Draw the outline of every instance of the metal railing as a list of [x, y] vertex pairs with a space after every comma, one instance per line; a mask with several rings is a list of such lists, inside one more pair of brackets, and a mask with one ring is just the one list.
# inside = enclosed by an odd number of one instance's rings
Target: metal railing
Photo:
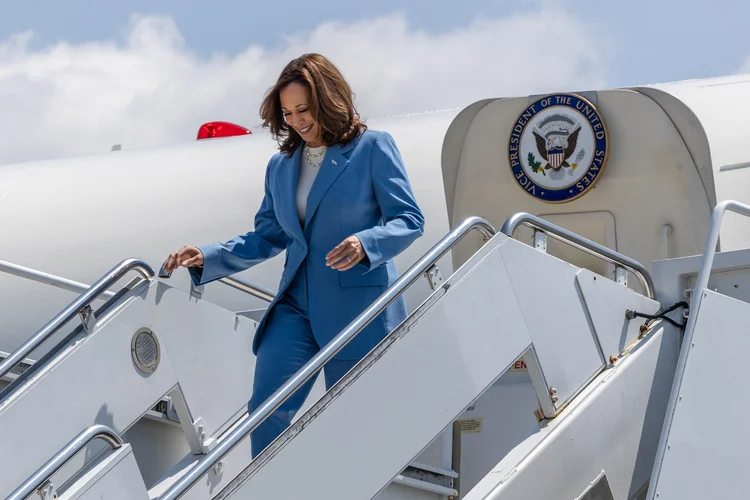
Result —
[[478, 230], [488, 240], [497, 233], [490, 223], [479, 217], [472, 217], [465, 220], [443, 238], [389, 287], [378, 299], [359, 315], [341, 332], [250, 415], [245, 413], [240, 424], [222, 440], [190, 470], [157, 500], [175, 500], [181, 497], [224, 456], [235, 448], [242, 440], [268, 417], [356, 336], [388, 306], [401, 295], [467, 234], [473, 230]]
[[[691, 300], [690, 310], [697, 312], [697, 306], [703, 291], [707, 288], [710, 275], [719, 239], [721, 227], [725, 213], [731, 211], [750, 218], [750, 206], [734, 201], [727, 200], [716, 205], [712, 213], [710, 225], [704, 250], [702, 263], [697, 276]], [[689, 317], [695, 317], [692, 313]], [[687, 340], [687, 328], [685, 337]]]
[[703, 257], [690, 300], [689, 313], [682, 340], [666, 414], [656, 453], [656, 460], [653, 467], [651, 484], [656, 485], [661, 468], [661, 459], [664, 455], [679, 394], [682, 380], [686, 367], [688, 355], [692, 347], [694, 333], [701, 302], [707, 289], [719, 239], [721, 227], [725, 213], [731, 211], [750, 218], [750, 206], [735, 201], [727, 200], [719, 203], [715, 206], [712, 214], [708, 233], [703, 253]]
[[5, 376], [20, 362], [63, 326], [77, 315], [81, 315], [82, 322], [87, 330], [93, 329], [96, 319], [90, 307], [90, 303], [104, 292], [128, 272], [132, 270], [139, 272], [144, 278], [149, 279], [153, 278], [155, 272], [144, 262], [137, 259], [127, 259], [119, 264], [102, 277], [62, 311], [53, 318], [40, 330], [0, 363], [0, 379]]
[[631, 272], [637, 277], [643, 289], [643, 294], [655, 300], [655, 288], [649, 272], [641, 263], [602, 245], [528, 213], [521, 212], [509, 217], [503, 225], [500, 231], [511, 238], [518, 225], [523, 225], [544, 233], [571, 246]]
[[[85, 284], [50, 274], [30, 268], [4, 261], [0, 261], [0, 271], [9, 274], [41, 283], [57, 287], [62, 289], [79, 293], [83, 293], [91, 287]], [[105, 292], [101, 295], [110, 298], [114, 296], [114, 292]]]
[[219, 281], [229, 286], [270, 303], [274, 300], [276, 293], [261, 286], [241, 279], [240, 278], [228, 276], [229, 277], [220, 278]]
[[123, 441], [117, 433], [109, 427], [102, 425], [93, 425], [84, 430], [48, 461], [6, 498], [6, 500], [22, 500], [26, 498], [42, 487], [47, 480], [67, 463], [82, 449], [92, 441], [96, 439], [101, 439], [111, 446], [113, 450], [117, 450], [123, 445]]
[[[231, 287], [255, 297], [270, 303], [274, 300], [276, 293], [264, 287], [241, 279], [233, 276], [228, 276], [216, 280]], [[158, 273], [158, 277], [167, 279], [171, 277], [172, 271], [168, 272], [162, 267]], [[196, 288], [191, 279], [191, 286], [194, 290]]]

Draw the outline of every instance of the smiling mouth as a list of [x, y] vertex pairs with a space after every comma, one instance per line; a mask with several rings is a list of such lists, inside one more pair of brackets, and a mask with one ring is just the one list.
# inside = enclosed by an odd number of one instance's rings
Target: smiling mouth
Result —
[[300, 131], [301, 134], [305, 134], [310, 131], [313, 125], [312, 124], [304, 128], [301, 128]]

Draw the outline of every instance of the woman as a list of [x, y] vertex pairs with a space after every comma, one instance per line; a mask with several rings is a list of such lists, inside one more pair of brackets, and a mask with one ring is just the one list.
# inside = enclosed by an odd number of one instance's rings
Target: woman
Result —
[[[225, 242], [196, 247], [189, 245], [168, 256], [163, 268], [169, 272], [180, 266], [187, 267], [196, 286], [249, 268], [286, 250], [286, 259], [278, 293], [258, 326], [252, 349], [257, 356], [253, 392], [248, 408], [251, 413], [390, 286], [398, 276], [393, 259], [423, 233], [424, 219], [414, 197], [400, 154], [390, 134], [369, 130], [358, 118], [350, 87], [336, 67], [320, 54], [306, 54], [288, 63], [259, 109], [264, 125], [280, 143], [280, 152], [271, 157], [265, 175], [265, 196], [256, 215], [254, 231]], [[405, 301], [400, 297], [374, 320], [323, 368], [327, 390], [406, 317]], [[310, 380], [252, 433], [252, 452], [255, 457], [288, 426], [309, 393], [315, 379]]]

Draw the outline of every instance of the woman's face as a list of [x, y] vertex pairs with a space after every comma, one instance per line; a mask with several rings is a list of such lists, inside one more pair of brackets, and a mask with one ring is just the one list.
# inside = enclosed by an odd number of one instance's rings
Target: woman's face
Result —
[[279, 94], [282, 112], [287, 124], [293, 128], [302, 138], [306, 142], [312, 147], [317, 147], [322, 145], [320, 126], [315, 120], [310, 110], [310, 90], [305, 86], [296, 82], [292, 82], [281, 90]]

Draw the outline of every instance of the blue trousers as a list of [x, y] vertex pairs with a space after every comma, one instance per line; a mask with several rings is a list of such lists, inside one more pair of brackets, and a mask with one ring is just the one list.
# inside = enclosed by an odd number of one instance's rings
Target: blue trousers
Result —
[[[259, 407], [321, 349], [313, 335], [308, 313], [306, 268], [304, 264], [299, 270], [284, 297], [280, 299], [269, 314], [261, 341], [258, 347], [254, 378], [253, 393], [247, 407], [250, 413]], [[251, 433], [251, 447], [253, 459], [261, 452], [287, 428], [311, 391], [317, 377], [317, 373], [297, 391]], [[323, 367], [327, 391], [356, 364], [359, 360], [342, 360], [332, 359]]]

